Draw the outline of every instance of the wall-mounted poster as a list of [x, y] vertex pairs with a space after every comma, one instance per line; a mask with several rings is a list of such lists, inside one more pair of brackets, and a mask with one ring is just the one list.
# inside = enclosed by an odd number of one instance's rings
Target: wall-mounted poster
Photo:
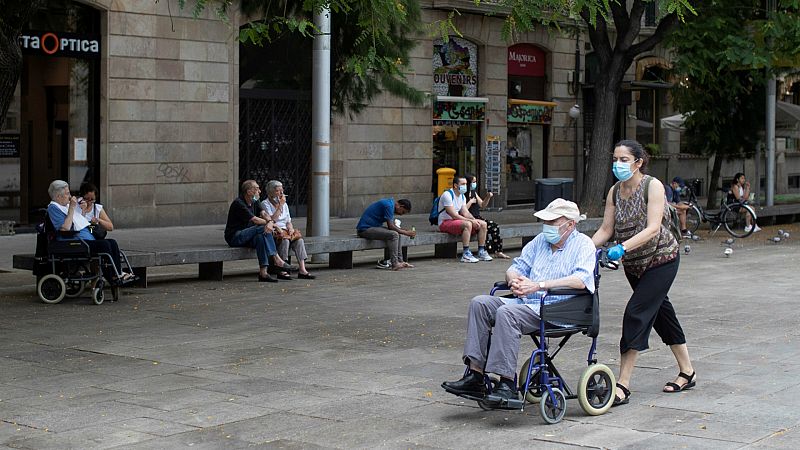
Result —
[[478, 54], [477, 45], [467, 40], [456, 37], [450, 37], [446, 43], [441, 39], [434, 40], [433, 63], [433, 91], [434, 95], [473, 97], [477, 95], [478, 77]]
[[20, 134], [4, 134], [0, 136], [0, 158], [14, 158], [20, 156]]

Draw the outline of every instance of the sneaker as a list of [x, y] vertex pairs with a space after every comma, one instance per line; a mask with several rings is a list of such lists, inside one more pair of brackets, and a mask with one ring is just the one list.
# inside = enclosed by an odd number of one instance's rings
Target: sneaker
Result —
[[756, 224], [755, 223], [753, 231], [756, 232], [762, 231], [761, 230], [761, 228]]
[[460, 261], [463, 263], [475, 263], [479, 262], [479, 259], [474, 257], [470, 251], [464, 251], [462, 255], [462, 257]]
[[479, 251], [478, 255], [478, 259], [481, 261], [492, 261], [493, 259], [488, 253], [487, 251], [483, 250], [484, 251]]
[[392, 267], [390, 260], [379, 260], [376, 264], [376, 268], [386, 270], [391, 269]]
[[744, 227], [744, 232], [750, 232], [752, 228], [752, 226], [748, 225]]

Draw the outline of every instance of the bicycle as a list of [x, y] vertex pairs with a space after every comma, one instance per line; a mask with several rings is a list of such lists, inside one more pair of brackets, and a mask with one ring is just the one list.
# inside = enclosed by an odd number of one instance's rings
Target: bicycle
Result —
[[[748, 205], [744, 203], [727, 203], [724, 195], [720, 204], [720, 210], [715, 212], [705, 211], [699, 203], [693, 189], [687, 186], [686, 188], [688, 199], [683, 202], [691, 207], [686, 212], [686, 228], [693, 236], [702, 223], [708, 222], [712, 228], [712, 233], [716, 233], [723, 226], [730, 235], [736, 238], [744, 238], [749, 236], [753, 233], [757, 217], [755, 211]], [[747, 230], [746, 225], [751, 223], [751, 228]], [[725, 192], [722, 188], [719, 191]]]

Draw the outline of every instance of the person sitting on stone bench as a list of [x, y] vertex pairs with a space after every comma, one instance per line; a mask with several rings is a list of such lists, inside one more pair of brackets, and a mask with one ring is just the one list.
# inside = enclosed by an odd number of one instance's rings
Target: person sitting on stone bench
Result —
[[[465, 195], [468, 189], [466, 176], [461, 175], [455, 175], [452, 184], [452, 188], [440, 194], [438, 207], [440, 211], [438, 217], [438, 225], [439, 231], [456, 236], [461, 236], [463, 250], [461, 262], [466, 263], [476, 263], [480, 261], [493, 261], [486, 250], [487, 224], [484, 220], [477, 219], [469, 212]], [[477, 234], [478, 240], [478, 254], [476, 258], [470, 250], [469, 244], [472, 234]]]
[[[382, 260], [378, 262], [378, 268], [390, 268], [395, 271], [407, 268], [413, 268], [413, 266], [403, 260], [401, 249], [400, 234], [413, 238], [417, 235], [415, 230], [404, 230], [396, 225], [394, 216], [408, 214], [411, 210], [411, 203], [407, 198], [396, 201], [392, 198], [386, 198], [376, 201], [367, 207], [356, 226], [358, 236], [365, 239], [386, 241], [390, 254], [390, 265], [386, 265]], [[385, 222], [386, 227], [382, 226]]]
[[267, 183], [267, 197], [261, 204], [265, 214], [263, 217], [268, 220], [273, 220], [275, 227], [273, 231], [273, 237], [277, 243], [278, 256], [285, 261], [288, 260], [290, 248], [295, 252], [299, 269], [297, 279], [305, 279], [312, 280], [316, 277], [309, 273], [305, 264], [307, 254], [302, 234], [293, 225], [282, 182], [276, 180], [272, 180]]
[[275, 242], [273, 238], [274, 220], [262, 217], [262, 207], [260, 201], [260, 188], [255, 180], [247, 180], [242, 183], [240, 196], [233, 200], [230, 207], [224, 234], [225, 240], [230, 247], [244, 247], [255, 248], [259, 263], [259, 271], [258, 280], [262, 282], [277, 282], [276, 278], [270, 275], [274, 274], [281, 280], [292, 280], [288, 271], [295, 269], [284, 262], [277, 254]]

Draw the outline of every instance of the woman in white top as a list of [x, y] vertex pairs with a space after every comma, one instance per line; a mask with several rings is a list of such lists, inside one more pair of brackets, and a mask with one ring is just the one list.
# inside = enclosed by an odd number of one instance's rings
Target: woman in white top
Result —
[[113, 230], [114, 226], [110, 218], [101, 204], [96, 203], [97, 193], [97, 187], [90, 183], [83, 183], [80, 188], [80, 197], [78, 201], [82, 215], [95, 227], [99, 225], [104, 230], [108, 232]]
[[[737, 203], [744, 204], [748, 201], [750, 194], [750, 183], [746, 179], [744, 173], [736, 173], [732, 182], [731, 185], [728, 202], [731, 203]], [[749, 232], [752, 227], [754, 232], [761, 231], [761, 228], [756, 224], [751, 224], [751, 215], [745, 215], [746, 223], [745, 232]]]
[[265, 213], [269, 218], [273, 220], [275, 225], [273, 235], [277, 245], [278, 255], [282, 260], [287, 260], [289, 249], [293, 249], [298, 261], [298, 279], [314, 279], [315, 277], [308, 272], [305, 265], [305, 260], [308, 258], [301, 233], [293, 227], [289, 210], [284, 192], [282, 183], [276, 180], [272, 180], [267, 183], [267, 198], [262, 202], [262, 206]]

